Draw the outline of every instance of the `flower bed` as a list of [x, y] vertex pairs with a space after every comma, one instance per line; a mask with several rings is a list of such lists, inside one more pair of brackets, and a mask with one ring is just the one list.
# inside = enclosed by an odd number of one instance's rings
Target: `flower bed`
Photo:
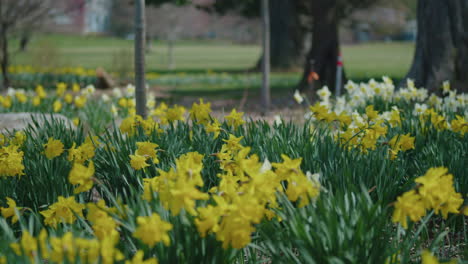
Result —
[[[32, 126], [22, 131], [0, 135], [0, 263], [47, 262], [111, 263], [115, 262], [144, 263], [302, 263], [437, 263], [438, 259], [466, 259], [466, 228], [468, 177], [466, 171], [468, 143], [466, 136], [467, 95], [451, 91], [448, 82], [444, 86], [444, 97], [429, 96], [424, 89], [416, 89], [410, 81], [406, 88], [395, 91], [392, 81], [385, 77], [383, 82], [372, 81], [365, 84], [348, 83], [346, 96], [333, 99], [326, 87], [318, 91], [319, 101], [305, 110], [305, 122], [296, 123], [278, 118], [273, 124], [263, 121], [246, 121], [242, 113], [234, 109], [222, 119], [213, 118], [210, 103], [195, 102], [189, 110], [177, 105], [157, 104], [150, 95], [147, 120], [135, 115], [134, 86], [113, 90], [112, 95], [96, 95], [92, 86], [58, 84], [55, 92], [48, 92], [40, 85], [33, 91], [12, 89], [0, 98], [0, 112], [23, 112], [60, 113], [72, 119], [77, 127], [73, 130], [56, 120], [48, 121], [40, 128]], [[122, 118], [118, 126], [111, 121]]]

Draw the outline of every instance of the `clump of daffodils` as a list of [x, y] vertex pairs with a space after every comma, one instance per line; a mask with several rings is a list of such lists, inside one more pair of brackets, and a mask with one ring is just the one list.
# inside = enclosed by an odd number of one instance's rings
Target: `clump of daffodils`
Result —
[[60, 236], [49, 235], [45, 229], [42, 229], [37, 237], [32, 236], [27, 230], [23, 230], [21, 238], [18, 242], [9, 244], [17, 256], [27, 256], [31, 263], [45, 262], [56, 263], [62, 263], [66, 262], [71, 263], [81, 262], [88, 263], [112, 263], [124, 260], [124, 256], [120, 250], [116, 246], [118, 242], [118, 236], [109, 236], [102, 240], [98, 240], [94, 238], [84, 238], [74, 236], [72, 232], [67, 232]]
[[424, 176], [416, 178], [415, 181], [418, 184], [415, 189], [409, 191], [398, 197], [394, 206], [395, 208], [392, 219], [393, 223], [400, 223], [402, 227], [406, 229], [408, 226], [407, 218], [410, 218], [414, 222], [420, 221], [426, 214], [427, 210], [434, 210], [435, 214], [441, 214], [445, 220], [450, 212], [456, 214], [460, 213], [460, 208], [463, 203], [463, 199], [461, 194], [457, 193], [453, 185], [453, 175], [449, 173], [447, 168], [443, 167], [438, 167], [429, 169]]
[[59, 196], [57, 202], [51, 205], [50, 205], [48, 209], [40, 212], [44, 217], [44, 223], [49, 226], [56, 227], [60, 223], [64, 223], [71, 224], [76, 221], [76, 215], [83, 218], [83, 214], [82, 212], [85, 207], [84, 205], [76, 202], [74, 196], [69, 197], [65, 198], [66, 197]]
[[26, 139], [26, 135], [22, 132], [17, 132], [14, 136], [9, 138], [0, 133], [0, 177], [11, 177], [24, 175], [24, 170], [25, 168], [23, 162], [24, 152], [20, 149]]
[[283, 162], [270, 164], [268, 160], [260, 162], [258, 156], [250, 153], [250, 148], [242, 146], [240, 142], [243, 138], [230, 135], [221, 149], [216, 155], [224, 172], [218, 175], [221, 180], [218, 187], [213, 187], [210, 191], [213, 203], [201, 208], [197, 208], [198, 214], [195, 223], [200, 234], [204, 236], [210, 233], [214, 233], [217, 239], [223, 243], [223, 247], [243, 248], [251, 241], [251, 235], [255, 230], [255, 225], [265, 218], [271, 219], [275, 216], [274, 209], [278, 209], [277, 193], [285, 193], [291, 202], [298, 202], [299, 207], [306, 206], [310, 201], [318, 196], [320, 188], [320, 184], [304, 174], [300, 168], [301, 159], [292, 159], [282, 154]]
[[[414, 105], [413, 115], [420, 116], [425, 115], [430, 116], [431, 122], [438, 130], [451, 128], [446, 117], [440, 117], [431, 112], [440, 111], [456, 112], [465, 110], [466, 116], [466, 108], [468, 101], [468, 95], [463, 93], [459, 94], [455, 91], [450, 89], [450, 83], [445, 81], [442, 88], [444, 97], [440, 97], [434, 94], [429, 95], [427, 89], [421, 88], [416, 88], [415, 84], [413, 80], [407, 80], [406, 87], [396, 90], [392, 80], [384, 76], [381, 83], [373, 79], [366, 83], [356, 83], [349, 81], [345, 86], [346, 94], [333, 100], [330, 92], [326, 86], [318, 90], [317, 94], [320, 100], [318, 104], [327, 107], [329, 114], [334, 113], [338, 114], [342, 113], [353, 114], [357, 109], [365, 107], [371, 100], [380, 99], [390, 104], [401, 103]], [[460, 125], [456, 123], [456, 132], [460, 131]], [[463, 117], [459, 115], [455, 120], [461, 120]], [[299, 94], [295, 93], [294, 97], [298, 98]], [[333, 116], [327, 116], [329, 121]], [[317, 109], [312, 110], [314, 113]], [[430, 113], [426, 113], [429, 109]], [[388, 114], [385, 118], [388, 119]]]
[[136, 170], [140, 170], [146, 167], [150, 166], [146, 161], [150, 159], [155, 164], [159, 163], [159, 161], [156, 154], [157, 150], [158, 144], [150, 142], [146, 141], [148, 142], [138, 142], [136, 143], [138, 148], [135, 152], [135, 154], [134, 155], [130, 155], [130, 163], [132, 167]]
[[204, 185], [201, 173], [203, 166], [202, 160], [204, 156], [196, 152], [191, 152], [183, 155], [176, 160], [176, 167], [167, 171], [158, 170], [159, 176], [148, 179], [144, 179], [144, 189], [143, 200], [151, 201], [156, 193], [164, 208], [170, 210], [173, 215], [178, 216], [182, 209], [183, 209], [192, 215], [198, 215], [195, 209], [196, 201], [199, 200], [207, 200], [209, 195], [198, 190]]

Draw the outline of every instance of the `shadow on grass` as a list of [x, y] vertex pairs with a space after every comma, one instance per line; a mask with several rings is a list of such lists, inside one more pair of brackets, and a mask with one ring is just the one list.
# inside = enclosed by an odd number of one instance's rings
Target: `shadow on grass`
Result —
[[[247, 97], [256, 97], [260, 96], [260, 87], [256, 86], [250, 86], [246, 87], [229, 88], [229, 90], [219, 89], [208, 90], [202, 88], [198, 89], [182, 90], [177, 90], [169, 91], [169, 94], [174, 97], [185, 97], [183, 96], [191, 97], [191, 96], [225, 98], [236, 99], [240, 99], [247, 93]], [[276, 96], [281, 95], [285, 95], [294, 92], [294, 87], [279, 85], [271, 86], [271, 94]]]
[[[245, 86], [231, 87], [228, 89], [208, 89], [201, 84], [199, 87], [193, 87], [189, 89], [179, 89], [169, 90], [168, 92], [171, 96], [176, 97], [197, 97], [195, 96], [206, 97], [227, 98], [234, 99], [240, 99], [247, 93], [247, 97], [256, 97], [260, 96], [260, 86]], [[295, 85], [271, 85], [271, 96], [281, 96], [291, 94], [291, 96], [298, 87]], [[370, 79], [380, 80], [381, 77], [377, 77], [375, 78], [365, 78], [353, 79], [352, 81], [356, 83], [367, 83]], [[396, 87], [402, 80], [401, 78], [392, 78], [394, 83]]]

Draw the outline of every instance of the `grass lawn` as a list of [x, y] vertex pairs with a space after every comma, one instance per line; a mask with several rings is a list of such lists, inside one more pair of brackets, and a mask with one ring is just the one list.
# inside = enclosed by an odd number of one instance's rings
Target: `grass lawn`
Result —
[[[41, 35], [34, 38], [28, 51], [24, 53], [16, 53], [13, 57], [13, 64], [30, 65], [54, 64], [64, 66], [82, 66], [86, 68], [103, 67], [111, 71], [119, 67], [131, 67], [132, 63], [131, 56], [133, 41], [107, 37], [85, 36]], [[254, 65], [261, 52], [259, 45], [242, 45], [219, 41], [180, 41], [175, 44], [174, 53], [176, 71], [197, 71], [210, 69], [217, 71], [244, 70]], [[397, 78], [402, 78], [407, 71], [411, 62], [414, 48], [413, 43], [373, 43], [361, 45], [348, 45], [343, 47], [343, 55], [347, 76], [352, 79], [363, 79], [387, 75]], [[167, 44], [162, 41], [154, 41], [151, 51], [147, 56], [147, 70], [152, 71], [167, 71], [168, 65]], [[13, 51], [17, 46], [16, 41], [12, 41]], [[301, 73], [295, 72], [290, 74], [297, 76]]]

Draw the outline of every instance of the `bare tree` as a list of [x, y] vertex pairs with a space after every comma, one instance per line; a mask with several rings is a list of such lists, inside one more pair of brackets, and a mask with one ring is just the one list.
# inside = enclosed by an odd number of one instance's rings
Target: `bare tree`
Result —
[[182, 7], [169, 3], [158, 6], [158, 8], [152, 7], [147, 8], [147, 23], [148, 21], [147, 33], [152, 37], [159, 36], [167, 41], [167, 66], [169, 70], [174, 70], [176, 67], [176, 62], [174, 57], [175, 53], [174, 47], [183, 32], [187, 32], [186, 26], [190, 23], [201, 23], [198, 21], [191, 21], [192, 17], [188, 14], [189, 6]]
[[86, 1], [78, 1], [73, 4], [59, 4], [57, 0], [0, 0], [0, 63], [2, 82], [0, 85], [0, 89], [6, 89], [10, 84], [10, 80], [8, 74], [8, 68], [10, 64], [10, 56], [11, 52], [8, 40], [13, 36], [20, 37], [20, 50], [25, 49], [33, 33], [41, 28], [47, 20], [53, 19], [67, 13], [73, 12], [86, 4]]
[[8, 74], [8, 67], [10, 62], [9, 53], [9, 45], [8, 41], [9, 37], [20, 29], [36, 23], [44, 18], [49, 12], [52, 1], [50, 0], [0, 0], [0, 55], [1, 53], [0, 62], [1, 70], [3, 78], [3, 82], [2, 86], [5, 90], [10, 84], [10, 80]]

